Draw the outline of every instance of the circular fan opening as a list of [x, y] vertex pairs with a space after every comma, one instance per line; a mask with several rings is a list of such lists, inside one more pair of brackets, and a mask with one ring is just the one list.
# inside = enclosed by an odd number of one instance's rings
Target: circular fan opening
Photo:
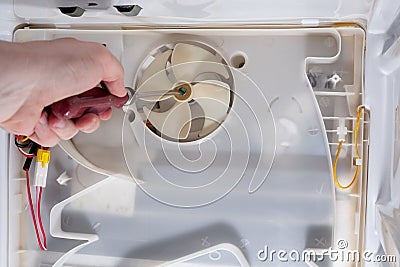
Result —
[[138, 72], [135, 84], [136, 106], [147, 128], [155, 134], [164, 139], [177, 142], [189, 142], [201, 139], [216, 131], [227, 117], [233, 103], [234, 89], [233, 75], [225, 59], [213, 48], [202, 43], [194, 42], [177, 42], [159, 47], [144, 60]]

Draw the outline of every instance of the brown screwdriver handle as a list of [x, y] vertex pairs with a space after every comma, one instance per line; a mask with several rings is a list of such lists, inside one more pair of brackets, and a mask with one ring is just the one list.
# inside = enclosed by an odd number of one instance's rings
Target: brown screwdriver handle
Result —
[[95, 88], [75, 96], [72, 96], [54, 103], [50, 107], [52, 114], [59, 118], [72, 119], [78, 118], [88, 113], [99, 114], [111, 108], [122, 108], [125, 103], [127, 103], [129, 96], [127, 95], [123, 97], [118, 97], [108, 92], [108, 90], [99, 87], [95, 87]]

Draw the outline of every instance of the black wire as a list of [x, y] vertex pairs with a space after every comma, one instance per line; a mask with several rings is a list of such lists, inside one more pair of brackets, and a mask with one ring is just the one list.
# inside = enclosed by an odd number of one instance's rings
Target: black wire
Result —
[[[35, 155], [37, 154], [37, 150], [38, 150], [40, 146], [37, 144], [33, 142], [32, 141], [32, 145], [29, 151], [29, 154], [33, 154]], [[23, 166], [23, 170], [29, 170], [30, 167], [33, 159], [32, 157], [30, 158], [26, 158], [25, 162]]]
[[33, 143], [32, 141], [28, 139], [26, 142], [20, 143], [17, 137], [15, 137], [14, 142], [17, 147], [22, 148], [26, 148], [30, 147]]
[[[34, 142], [29, 139], [26, 141], [22, 143], [21, 143], [17, 137], [15, 137], [14, 142], [17, 147], [22, 149], [23, 148], [28, 148], [29, 146], [29, 152], [27, 153], [31, 154], [36, 155], [38, 150], [40, 147], [41, 146]], [[23, 170], [29, 170], [30, 167], [33, 159], [33, 157], [29, 157], [31, 158], [26, 158], [26, 159], [23, 166]]]

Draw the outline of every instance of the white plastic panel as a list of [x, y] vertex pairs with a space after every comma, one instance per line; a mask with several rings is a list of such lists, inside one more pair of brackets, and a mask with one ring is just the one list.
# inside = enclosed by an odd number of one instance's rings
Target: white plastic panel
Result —
[[[251, 155], [242, 181], [225, 198], [204, 207], [185, 209], [165, 205], [148, 196], [139, 187], [132, 191], [107, 183], [97, 184], [105, 177], [74, 167], [75, 163], [58, 149], [54, 151], [55, 162], [48, 188], [46, 213], [58, 202], [94, 186], [93, 194], [106, 190], [95, 187], [102, 185], [118, 194], [125, 191], [127, 203], [114, 201], [112, 195], [104, 194], [98, 209], [90, 209], [93, 197], [85, 196], [66, 206], [61, 214], [52, 221], [52, 226], [61, 227], [73, 239], [88, 240], [86, 234], [98, 236], [99, 240], [79, 250], [80, 256], [64, 258], [72, 265], [79, 258], [91, 260], [105, 256], [114, 259], [103, 266], [113, 266], [133, 261], [141, 267], [155, 262], [164, 263], [201, 250], [205, 247], [227, 242], [239, 248], [252, 266], [261, 266], [257, 258], [257, 251], [267, 244], [271, 247], [293, 249], [317, 248], [333, 246], [338, 235], [347, 239], [351, 248], [359, 249], [361, 207], [362, 183], [340, 196], [336, 208], [332, 174], [331, 158], [335, 152], [336, 133], [324, 129], [335, 130], [336, 120], [341, 117], [347, 118], [347, 127], [351, 130], [355, 107], [362, 103], [362, 63], [364, 32], [358, 28], [322, 28], [318, 29], [278, 29], [198, 30], [192, 29], [107, 31], [38, 29], [18, 30], [15, 36], [16, 41], [70, 37], [104, 43], [123, 63], [126, 74], [125, 83], [132, 87], [141, 62], [151, 50], [165, 43], [188, 40], [201, 41], [216, 48], [228, 60], [239, 54], [244, 55], [245, 65], [235, 72], [236, 93], [244, 98], [260, 116], [271, 109], [277, 129], [277, 152], [271, 172], [258, 191], [248, 195], [248, 189], [252, 172], [256, 169], [256, 155]], [[91, 162], [114, 173], [119, 170], [125, 170], [121, 144], [123, 112], [115, 112], [113, 119], [92, 135], [81, 134], [72, 140], [78, 150]], [[131, 172], [126, 173], [149, 183], [155, 177], [146, 164], [143, 143], [137, 135], [128, 150], [134, 153], [127, 158]], [[78, 245], [77, 241], [49, 238], [49, 251], [35, 261], [53, 265], [62, 255]], [[174, 174], [176, 183], [186, 176], [179, 175], [160, 157], [164, 152], [157, 147], [157, 138], [149, 134], [151, 161], [166, 175]], [[342, 154], [339, 170], [340, 177], [349, 178], [354, 171], [350, 165], [352, 150]], [[246, 115], [245, 129], [250, 135], [250, 151], [257, 151], [257, 137], [251, 117]], [[331, 75], [337, 72], [343, 80], [334, 88], [325, 88], [325, 84]], [[34, 257], [28, 252], [36, 248], [32, 240], [23, 240], [26, 250], [18, 260]], [[58, 184], [54, 179], [65, 170], [72, 179], [64, 186]], [[319, 73], [317, 85], [312, 88], [306, 75], [312, 69]], [[239, 99], [234, 102], [233, 110], [240, 114], [247, 112]], [[268, 99], [265, 104], [249, 90], [254, 86]], [[227, 115], [226, 128], [239, 130], [233, 119]], [[164, 187], [158, 192], [180, 199], [180, 195], [173, 195]], [[144, 125], [138, 113], [135, 122], [139, 130]], [[217, 131], [210, 137], [224, 141], [222, 134]], [[30, 227], [30, 220], [22, 219], [23, 228]], [[130, 138], [137, 134], [127, 127]], [[191, 200], [195, 196], [189, 194], [181, 198]], [[223, 167], [224, 161], [219, 158], [216, 162]], [[244, 73], [255, 83], [250, 85]], [[244, 144], [235, 144], [239, 152]], [[199, 258], [200, 263], [207, 265], [205, 259]], [[346, 224], [347, 228], [335, 227]], [[335, 218], [335, 211], [341, 215]], [[318, 101], [322, 96], [326, 100]], [[228, 255], [226, 259], [235, 259]], [[47, 214], [44, 219], [48, 223]]]
[[[179, 23], [211, 24], [220, 21], [234, 23], [250, 21], [257, 22], [279, 20], [292, 20], [299, 24], [303, 18], [306, 25], [315, 20], [318, 24], [318, 19], [327, 20], [343, 20], [368, 19], [373, 0], [356, 0], [352, 1], [332, 0], [321, 1], [317, 0], [300, 1], [296, 0], [276, 0], [272, 1], [254, 0], [244, 2], [240, 1], [214, 0], [192, 0], [188, 1], [182, 0], [146, 0], [132, 1], [128, 0], [112, 1], [109, 9], [103, 10], [109, 1], [91, 0], [78, 0], [70, 1], [70, 6], [79, 6], [88, 9], [78, 21], [63, 14], [58, 10], [58, 6], [66, 6], [66, 1], [57, 0], [49, 1], [41, 0], [34, 3], [28, 0], [14, 0], [14, 10], [17, 17], [28, 19], [32, 22], [41, 23], [73, 24], [77, 23], [113, 23], [116, 27], [117, 22], [146, 25], [162, 23]], [[118, 12], [112, 5], [124, 5], [122, 4], [139, 5], [142, 9], [138, 17], [127, 17]], [[87, 5], [90, 3], [98, 3], [98, 11]]]
[[214, 1], [204, 0], [200, 1], [190, 0], [191, 1], [178, 0], [150, 1], [142, 0], [136, 2], [143, 7], [142, 16], [148, 16], [186, 18], [206, 20], [253, 20], [307, 18], [334, 18], [354, 16], [364, 16], [368, 14], [372, 1], [365, 0], [349, 1], [332, 0], [324, 1], [315, 0], [309, 1], [285, 0], [266, 1], [260, 0], [253, 0], [244, 2], [219, 0]]
[[[371, 155], [369, 172], [368, 203], [366, 237], [366, 248], [384, 254], [383, 245], [384, 241], [380, 239], [380, 226], [376, 207], [377, 203], [383, 211], [388, 206], [387, 213], [392, 214], [391, 208], [399, 206], [397, 202], [391, 200], [391, 182], [393, 177], [399, 177], [395, 173], [391, 173], [396, 163], [391, 157], [391, 151], [395, 154], [396, 148], [388, 134], [395, 132], [395, 119], [386, 117], [395, 116], [396, 100], [396, 95], [399, 91], [396, 82], [399, 76], [395, 68], [389, 74], [386, 69], [380, 67], [382, 63], [382, 48], [386, 39], [390, 37], [385, 33], [399, 12], [398, 2], [391, 0], [381, 0], [375, 2], [375, 11], [368, 29], [369, 33], [367, 43], [366, 96], [365, 102], [372, 110], [371, 126], [372, 130], [370, 142], [371, 146]], [[13, 7], [14, 1], [10, 0], [3, 0], [0, 4], [0, 39], [12, 40], [14, 27], [23, 22], [40, 22], [48, 24], [57, 23], [66, 25], [71, 24], [76, 24], [96, 26], [100, 24], [120, 27], [122, 22], [127, 23], [144, 25], [158, 23], [162, 21], [172, 23], [167, 19], [155, 18], [151, 17], [141, 18], [134, 22], [129, 18], [121, 16], [112, 7], [107, 11], [98, 11], [88, 12], [80, 19], [70, 18], [62, 14], [52, 6], [45, 8], [40, 5], [41, 1], [37, 1], [38, 9], [34, 9], [29, 1], [15, 1], [17, 6]], [[307, 10], [291, 6], [285, 5], [291, 1], [277, 3], [271, 7], [269, 2], [265, 0], [265, 5], [262, 9], [255, 1], [257, 9], [262, 10], [269, 16], [277, 18], [285, 17], [284, 13], [301, 15], [305, 14], [317, 17], [338, 18], [350, 14], [364, 19], [374, 1], [340, 1], [331, 1], [324, 6], [319, 4], [307, 6]], [[221, 14], [204, 14], [220, 3], [216, 1], [208, 3], [189, 1], [143, 1], [143, 15], [151, 16], [152, 9], [157, 14], [167, 16], [171, 14], [169, 6], [186, 7], [190, 12], [192, 5], [203, 5], [203, 10], [202, 16], [217, 20]], [[71, 265], [77, 265], [84, 262], [90, 265], [113, 266], [120, 263], [119, 259], [102, 256], [77, 255], [70, 261]], [[6, 159], [11, 156], [9, 178], [18, 177], [18, 170], [21, 163], [16, 153], [9, 153], [2, 151], [0, 164], [3, 178], [5, 173]], [[16, 239], [10, 241], [11, 258], [17, 267], [21, 265], [16, 262], [14, 252], [18, 250], [19, 242], [19, 231], [18, 219], [11, 215], [7, 218], [2, 217], [2, 222], [7, 219], [16, 230], [9, 233]], [[38, 263], [39, 256], [43, 257], [42, 253], [33, 250], [24, 252], [22, 265]], [[2, 187], [2, 196], [13, 195], [18, 187], [13, 185], [19, 182], [11, 181], [8, 194], [7, 188]], [[125, 259], [124, 263], [128, 265], [153, 266], [153, 263]], [[230, 13], [234, 19], [246, 17], [246, 13], [242, 14], [243, 9], [231, 9]], [[62, 253], [46, 254], [47, 262], [54, 262], [60, 257]], [[8, 223], [2, 223], [1, 240], [4, 241], [8, 231], [5, 227]], [[189, 12], [185, 14], [178, 10], [173, 10], [173, 14], [197, 18]], [[5, 149], [8, 145], [6, 135], [1, 135], [5, 138], [0, 141], [0, 148]], [[17, 206], [23, 194], [23, 189], [12, 202]], [[1, 255], [2, 264], [6, 267], [8, 258]], [[63, 165], [68, 160], [65, 156], [59, 156]], [[224, 5], [220, 11], [224, 12], [232, 5]], [[281, 6], [280, 10], [271, 14], [270, 10], [276, 10], [275, 6]], [[58, 170], [52, 174], [55, 178], [62, 170]], [[335, 133], [328, 133], [328, 137], [335, 138]], [[121, 0], [117, 2], [130, 4], [130, 1]], [[314, 18], [309, 23], [314, 24], [319, 21]], [[2, 211], [7, 209], [2, 200]], [[63, 153], [54, 152], [56, 158]], [[368, 266], [376, 266], [376, 263], [369, 263]], [[396, 189], [392, 198], [396, 198]], [[22, 18], [15, 18], [16, 13]], [[207, 21], [198, 20], [200, 24]]]

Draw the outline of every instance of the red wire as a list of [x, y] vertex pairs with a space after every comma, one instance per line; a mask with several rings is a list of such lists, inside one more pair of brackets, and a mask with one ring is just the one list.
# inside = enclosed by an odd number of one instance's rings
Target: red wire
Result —
[[[39, 207], [39, 200], [38, 202], [39, 196], [39, 187], [37, 186], [35, 186], [35, 199], [36, 207], [36, 211], [38, 211]], [[36, 218], [35, 218], [38, 223], [38, 212], [36, 212]], [[42, 247], [46, 247], [47, 246], [43, 245], [45, 243], [41, 241], [43, 240], [40, 240], [42, 245], [44, 246]], [[39, 237], [42, 238], [43, 234], [43, 232], [42, 231], [38, 233], [42, 235], [42, 236]]]
[[46, 236], [43, 225], [42, 221], [41, 212], [41, 208], [42, 190], [44, 188], [40, 187], [39, 188], [39, 192], [38, 205], [38, 209], [37, 209], [39, 224], [40, 228], [43, 238], [44, 247], [47, 249], [47, 241]]
[[36, 220], [34, 211], [33, 204], [30, 187], [29, 176], [29, 170], [27, 169], [25, 170], [26, 176], [26, 184], [28, 197], [28, 201], [29, 203], [31, 216], [33, 221], [36, 235], [37, 241], [41, 250], [47, 250], [46, 247], [43, 247], [41, 240], [40, 240], [38, 228]]

